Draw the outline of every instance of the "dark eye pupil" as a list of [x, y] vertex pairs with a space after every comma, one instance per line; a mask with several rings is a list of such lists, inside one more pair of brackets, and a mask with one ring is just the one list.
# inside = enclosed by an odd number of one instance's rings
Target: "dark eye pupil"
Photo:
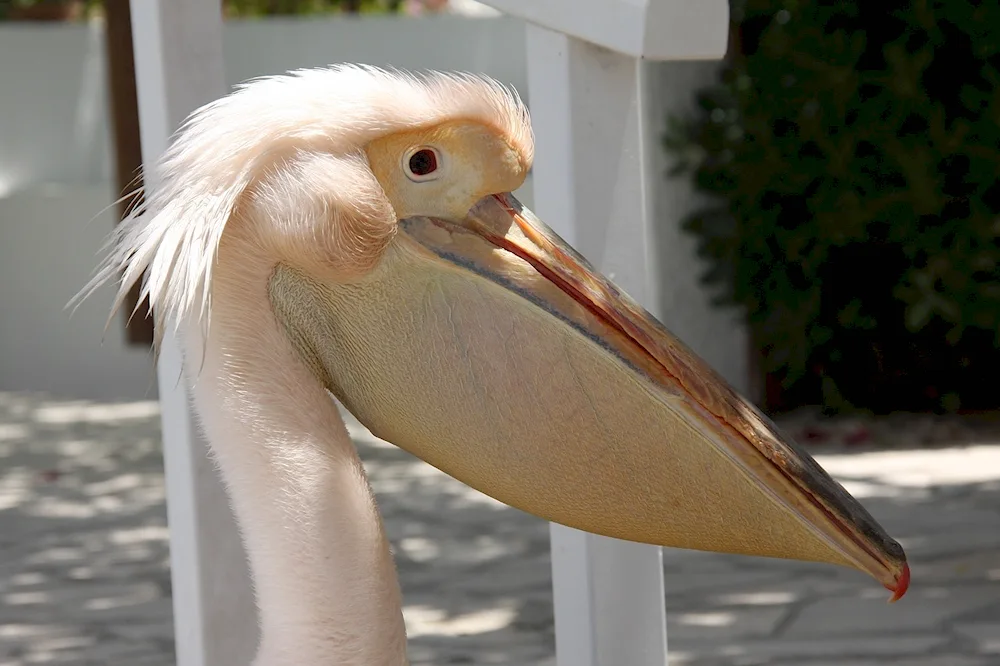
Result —
[[437, 161], [434, 151], [427, 149], [422, 149], [413, 154], [409, 161], [409, 169], [414, 175], [421, 176], [429, 174], [433, 172], [437, 169]]

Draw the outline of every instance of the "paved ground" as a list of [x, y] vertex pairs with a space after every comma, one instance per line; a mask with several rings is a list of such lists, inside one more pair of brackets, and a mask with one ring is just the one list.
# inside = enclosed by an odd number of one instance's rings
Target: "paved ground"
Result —
[[[803, 420], [788, 425], [817, 446], [823, 464], [850, 487], [908, 550], [914, 575], [910, 593], [900, 604], [886, 606], [886, 592], [860, 574], [831, 567], [674, 551], [665, 553], [672, 663], [705, 666], [878, 666], [980, 666], [1000, 664], [1000, 437], [995, 429], [909, 418], [868, 424]], [[172, 663], [172, 631], [163, 484], [156, 403], [97, 404], [0, 393], [0, 666], [57, 663], [85, 666], [165, 666]], [[546, 524], [504, 507], [359, 431], [358, 438], [399, 559], [414, 665], [477, 664], [552, 665], [553, 637]]]

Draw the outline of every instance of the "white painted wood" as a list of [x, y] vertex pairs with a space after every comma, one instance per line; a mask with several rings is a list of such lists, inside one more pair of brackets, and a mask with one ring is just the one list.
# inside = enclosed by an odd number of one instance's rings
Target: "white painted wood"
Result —
[[[177, 666], [246, 666], [254, 655], [257, 639], [256, 619], [246, 559], [233, 516], [220, 481], [191, 411], [189, 394], [181, 378], [182, 357], [177, 339], [167, 334], [157, 363], [171, 544], [171, 565]], [[225, 93], [222, 62], [221, 15], [218, 0], [131, 0], [135, 60], [143, 158], [145, 163], [152, 163], [167, 147], [169, 138], [191, 111]], [[151, 191], [158, 184], [147, 177], [145, 184]]]
[[721, 59], [727, 49], [729, 5], [726, 0], [482, 0], [487, 4], [506, 13], [528, 21], [632, 57], [656, 60], [686, 60]]
[[[645, 153], [646, 141], [642, 65], [639, 60], [539, 26], [528, 25], [529, 96], [537, 144], [534, 171], [535, 212], [634, 298], [649, 307], [656, 302], [647, 183], [659, 175], [650, 173]], [[668, 658], [661, 549], [597, 536], [553, 524], [551, 534], [557, 658], [559, 666], [664, 666]]]

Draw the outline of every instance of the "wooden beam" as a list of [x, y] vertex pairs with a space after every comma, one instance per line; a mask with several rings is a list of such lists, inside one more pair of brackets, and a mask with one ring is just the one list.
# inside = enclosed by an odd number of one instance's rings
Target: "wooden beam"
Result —
[[[105, 39], [108, 68], [109, 99], [115, 172], [116, 198], [124, 195], [143, 185], [141, 171], [142, 159], [133, 49], [131, 15], [129, 0], [105, 0]], [[149, 314], [148, 301], [136, 310], [140, 287], [137, 283], [130, 292], [124, 310], [127, 344], [150, 347], [153, 340], [153, 319]], [[130, 198], [118, 204], [119, 219], [123, 218], [131, 208], [141, 202], [141, 198]], [[137, 312], [134, 317], [129, 318], [132, 312]]]

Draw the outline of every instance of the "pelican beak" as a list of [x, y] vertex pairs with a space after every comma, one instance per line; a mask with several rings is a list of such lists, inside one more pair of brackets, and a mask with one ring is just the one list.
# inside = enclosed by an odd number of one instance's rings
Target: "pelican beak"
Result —
[[290, 269], [278, 269], [270, 287], [275, 309], [329, 389], [376, 435], [407, 450], [476, 489], [514, 507], [554, 522], [605, 536], [666, 546], [834, 563], [867, 572], [900, 599], [910, 582], [904, 551], [841, 485], [646, 311], [620, 291], [510, 194], [485, 196], [462, 221], [417, 217], [400, 220], [400, 232], [377, 270], [353, 284], [317, 284]]

